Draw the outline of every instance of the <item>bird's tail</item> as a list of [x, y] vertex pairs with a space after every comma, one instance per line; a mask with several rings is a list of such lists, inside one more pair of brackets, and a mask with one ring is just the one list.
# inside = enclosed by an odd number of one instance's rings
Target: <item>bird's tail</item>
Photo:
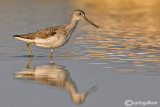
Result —
[[33, 42], [34, 40], [27, 39], [22, 36], [24, 35], [14, 35], [13, 38], [17, 39], [28, 42]]
[[14, 35], [13, 38], [20, 37], [20, 35]]

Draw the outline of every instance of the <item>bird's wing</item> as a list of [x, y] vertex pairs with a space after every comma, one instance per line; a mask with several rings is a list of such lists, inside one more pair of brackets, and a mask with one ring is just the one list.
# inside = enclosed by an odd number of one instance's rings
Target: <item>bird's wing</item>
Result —
[[60, 28], [60, 26], [56, 26], [58, 27], [51, 27], [44, 29], [41, 30], [36, 32], [35, 34], [35, 38], [33, 39], [38, 38], [44, 39], [55, 35], [56, 35], [58, 31]]
[[31, 39], [32, 40], [36, 38], [41, 38], [42, 39], [47, 38], [53, 36], [57, 33], [58, 29], [62, 26], [58, 26], [56, 27], [51, 27], [43, 29], [33, 33], [19, 35], [15, 35], [12, 37], [18, 37], [27, 39]]

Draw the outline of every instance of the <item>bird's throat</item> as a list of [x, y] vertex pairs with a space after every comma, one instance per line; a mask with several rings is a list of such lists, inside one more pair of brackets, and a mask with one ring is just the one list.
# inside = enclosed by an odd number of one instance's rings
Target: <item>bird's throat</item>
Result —
[[72, 19], [71, 17], [71, 19], [67, 25], [67, 28], [71, 29], [76, 27], [76, 26], [78, 22], [78, 20]]

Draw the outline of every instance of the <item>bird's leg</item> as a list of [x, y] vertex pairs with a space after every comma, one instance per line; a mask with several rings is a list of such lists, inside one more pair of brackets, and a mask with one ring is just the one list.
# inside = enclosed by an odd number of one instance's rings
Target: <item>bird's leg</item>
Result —
[[29, 44], [27, 41], [26, 45], [29, 51], [31, 58], [33, 55], [29, 47], [30, 42]]
[[29, 69], [29, 67], [33, 57], [30, 57], [30, 58], [26, 67], [26, 69]]
[[52, 58], [53, 49], [51, 49], [50, 58]]
[[50, 57], [51, 61], [52, 64], [53, 62], [52, 56], [53, 50], [54, 49], [51, 49]]

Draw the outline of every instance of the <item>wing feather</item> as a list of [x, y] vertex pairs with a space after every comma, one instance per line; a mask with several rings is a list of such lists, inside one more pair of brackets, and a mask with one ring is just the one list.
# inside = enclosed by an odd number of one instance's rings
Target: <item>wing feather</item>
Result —
[[53, 36], [57, 33], [58, 29], [62, 26], [59, 26], [55, 27], [51, 27], [40, 30], [36, 32], [25, 34], [12, 36], [14, 37], [18, 37], [27, 39], [31, 39], [32, 40], [36, 38], [41, 38], [42, 39], [47, 38]]

